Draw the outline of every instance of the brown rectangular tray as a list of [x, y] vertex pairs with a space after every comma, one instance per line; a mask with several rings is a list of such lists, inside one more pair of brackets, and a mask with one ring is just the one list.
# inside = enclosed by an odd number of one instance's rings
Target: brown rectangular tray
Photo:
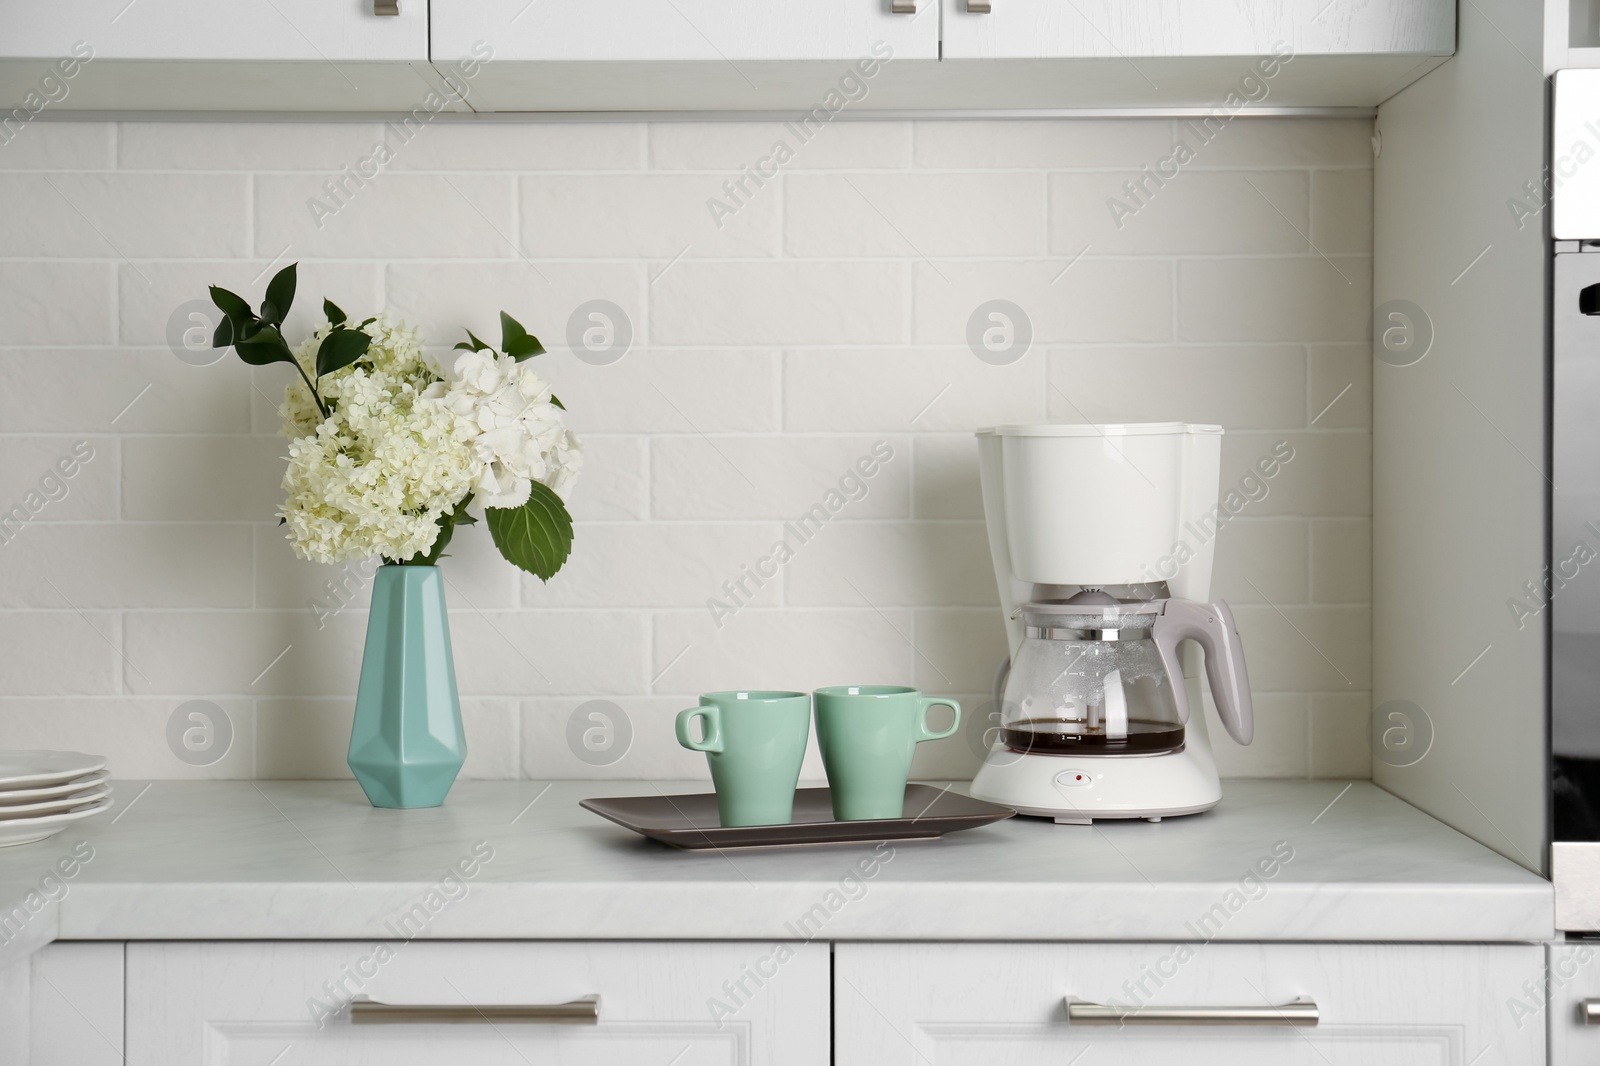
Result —
[[584, 799], [581, 807], [647, 837], [679, 849], [695, 850], [861, 843], [895, 840], [933, 839], [954, 831], [975, 828], [1014, 816], [1015, 810], [927, 785], [909, 784], [906, 789], [903, 818], [839, 821], [832, 819], [830, 791], [826, 788], [797, 789], [791, 822], [785, 824], [728, 828], [720, 825], [714, 793]]

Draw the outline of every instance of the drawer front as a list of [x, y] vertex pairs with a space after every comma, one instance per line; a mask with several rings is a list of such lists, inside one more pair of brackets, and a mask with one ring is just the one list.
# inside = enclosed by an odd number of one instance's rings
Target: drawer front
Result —
[[[1600, 1061], [1600, 942], [1571, 942], [1550, 945], [1548, 949], [1548, 1021], [1551, 1066], [1585, 1066]], [[1533, 1022], [1544, 1022], [1535, 994], [1524, 994], [1519, 999], [1519, 1013]], [[1595, 1023], [1587, 1020], [1591, 1002], [1596, 1012]]]
[[[412, 942], [179, 943], [129, 944], [127, 959], [127, 1061], [182, 1066], [275, 1063], [315, 1066], [426, 1066], [469, 1062], [476, 1066], [621, 1066], [625, 1064], [826, 1066], [828, 1060], [829, 958], [825, 944], [605, 942], [474, 943]], [[580, 1001], [598, 996], [598, 1022], [513, 1020], [490, 1007], [546, 1008]], [[347, 1007], [357, 997], [394, 1006], [446, 1008], [443, 1015], [410, 1011], [367, 1025]]]
[[[1510, 1002], [1540, 985], [1544, 951], [1539, 945], [1326, 945], [1196, 944], [1020, 944], [838, 945], [835, 966], [836, 1063], [840, 1066], [1069, 1066], [1172, 1066], [1465, 1066], [1472, 1062], [1533, 1066], [1544, 1062], [1543, 1025], [1517, 1016]], [[1154, 1010], [1218, 1008], [1207, 1023], [1152, 1024], [1149, 1017], [1108, 1025], [1068, 1019], [1067, 998], [1080, 1001], [1079, 1015], [1094, 1013], [1088, 1004]], [[1315, 1002], [1316, 1025], [1262, 1025], [1247, 1015], [1298, 1000]]]

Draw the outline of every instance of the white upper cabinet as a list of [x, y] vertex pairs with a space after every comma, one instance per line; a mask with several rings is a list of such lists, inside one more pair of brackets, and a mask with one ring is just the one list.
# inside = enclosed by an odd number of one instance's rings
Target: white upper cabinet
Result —
[[1427, 0], [1281, 0], [1229, 3], [1205, 0], [939, 0], [944, 6], [944, 57], [948, 59], [1107, 58], [1298, 56], [1377, 54], [1427, 56], [1452, 54], [1455, 40], [1455, 3]]
[[777, 60], [853, 60], [872, 53], [873, 46], [901, 58], [937, 59], [939, 36], [938, 0], [920, 0], [917, 14], [894, 14], [889, 0], [531, 0], [431, 0], [435, 59], [450, 59], [469, 54], [478, 41], [492, 46], [496, 61], [678, 61], [727, 62]]

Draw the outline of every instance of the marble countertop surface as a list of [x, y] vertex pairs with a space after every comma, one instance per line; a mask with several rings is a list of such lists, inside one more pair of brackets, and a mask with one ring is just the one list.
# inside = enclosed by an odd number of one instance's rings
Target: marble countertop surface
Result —
[[[442, 808], [405, 811], [372, 809], [353, 782], [118, 782], [116, 808], [44, 842], [0, 851], [0, 953], [25, 952], [52, 939], [622, 938], [626, 939], [1524, 941], [1553, 937], [1553, 898], [1550, 884], [1368, 782], [1231, 780], [1219, 808], [1200, 816], [1073, 827], [1020, 817], [926, 843], [686, 853], [644, 839], [577, 806], [583, 797], [706, 791], [705, 782], [460, 782]], [[93, 855], [64, 877], [58, 865], [86, 843]]]

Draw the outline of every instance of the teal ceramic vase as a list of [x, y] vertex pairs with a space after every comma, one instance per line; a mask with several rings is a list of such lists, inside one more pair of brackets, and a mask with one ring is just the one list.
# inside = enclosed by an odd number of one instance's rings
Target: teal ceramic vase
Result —
[[435, 565], [387, 565], [376, 570], [347, 763], [373, 806], [386, 808], [436, 807], [442, 804], [464, 762], [466, 747], [457, 689], [442, 577]]

